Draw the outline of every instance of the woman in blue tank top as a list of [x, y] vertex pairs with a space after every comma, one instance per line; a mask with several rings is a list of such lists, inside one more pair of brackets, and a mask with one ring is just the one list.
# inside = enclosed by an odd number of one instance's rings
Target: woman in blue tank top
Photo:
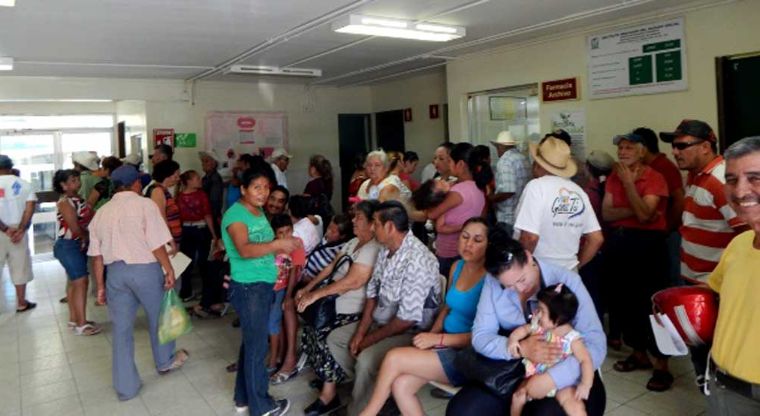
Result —
[[401, 413], [405, 415], [424, 415], [424, 410], [415, 392], [431, 380], [456, 386], [465, 383], [462, 375], [457, 372], [452, 363], [457, 350], [469, 345], [471, 341], [471, 330], [486, 272], [485, 259], [489, 230], [485, 220], [479, 217], [473, 217], [464, 223], [458, 242], [458, 254], [462, 257], [450, 271], [449, 286], [444, 304], [430, 332], [417, 334], [413, 340], [414, 347], [403, 347], [392, 349], [386, 354], [378, 376], [373, 394], [366, 408], [362, 411], [361, 416], [376, 415], [392, 393]]

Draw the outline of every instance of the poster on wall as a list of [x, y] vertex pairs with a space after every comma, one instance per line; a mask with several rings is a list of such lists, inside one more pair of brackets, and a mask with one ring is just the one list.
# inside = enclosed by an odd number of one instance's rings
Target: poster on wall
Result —
[[551, 113], [550, 119], [552, 131], [559, 129], [564, 130], [570, 134], [572, 143], [571, 148], [572, 155], [578, 160], [585, 161], [586, 153], [585, 110], [581, 109], [575, 109], [571, 110], [561, 110]]
[[587, 40], [590, 96], [593, 99], [633, 95], [660, 93], [684, 90], [688, 87], [686, 76], [686, 48], [683, 17], [669, 20], [656, 22], [606, 33], [589, 36]]
[[162, 128], [156, 128], [158, 129], [153, 129], [154, 143], [156, 146], [164, 144], [169, 146], [174, 147], [174, 129]]
[[227, 159], [236, 160], [239, 153], [263, 153], [266, 158], [276, 148], [288, 148], [287, 131], [287, 117], [285, 112], [209, 112], [206, 118], [205, 128], [206, 150], [214, 151], [218, 155], [226, 155]]

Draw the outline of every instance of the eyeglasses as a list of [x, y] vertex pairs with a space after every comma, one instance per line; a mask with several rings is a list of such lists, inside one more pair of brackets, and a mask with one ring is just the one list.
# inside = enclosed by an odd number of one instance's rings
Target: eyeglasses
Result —
[[698, 141], [684, 142], [680, 142], [676, 143], [676, 142], [671, 143], [673, 149], [684, 150], [690, 147], [701, 143], [705, 141], [703, 140], [696, 140]]

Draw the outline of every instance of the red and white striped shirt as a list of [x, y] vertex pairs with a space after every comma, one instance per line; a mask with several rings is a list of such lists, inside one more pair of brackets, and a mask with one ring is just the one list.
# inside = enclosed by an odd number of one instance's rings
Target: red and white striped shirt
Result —
[[724, 249], [737, 234], [736, 228], [745, 225], [728, 203], [724, 188], [725, 182], [725, 162], [722, 156], [718, 156], [697, 174], [688, 173], [681, 230], [682, 239], [681, 248], [681, 276], [688, 281], [700, 283], [706, 283], [708, 276], [717, 265]]

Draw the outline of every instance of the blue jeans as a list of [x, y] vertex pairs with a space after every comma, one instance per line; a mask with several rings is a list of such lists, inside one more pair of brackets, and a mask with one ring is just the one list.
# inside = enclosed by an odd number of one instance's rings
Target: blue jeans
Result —
[[268, 333], [268, 323], [271, 306], [274, 294], [272, 283], [240, 283], [233, 280], [230, 284], [229, 290], [231, 303], [237, 312], [240, 319], [240, 327], [242, 334], [242, 341], [238, 361], [238, 369], [235, 386], [234, 400], [237, 405], [248, 405], [250, 414], [257, 416], [272, 410], [276, 405], [268, 393], [269, 380], [265, 364], [265, 360], [268, 349], [268, 338], [262, 335]]
[[172, 364], [175, 347], [174, 341], [161, 345], [158, 340], [158, 318], [164, 294], [164, 275], [159, 263], [139, 264], [129, 264], [119, 261], [107, 265], [108, 275], [106, 290], [109, 316], [113, 324], [112, 357], [112, 382], [120, 400], [128, 400], [137, 395], [141, 386], [141, 382], [134, 359], [134, 324], [138, 307], [142, 305], [146, 313], [149, 326], [149, 333], [154, 360], [157, 370], [166, 369]]

